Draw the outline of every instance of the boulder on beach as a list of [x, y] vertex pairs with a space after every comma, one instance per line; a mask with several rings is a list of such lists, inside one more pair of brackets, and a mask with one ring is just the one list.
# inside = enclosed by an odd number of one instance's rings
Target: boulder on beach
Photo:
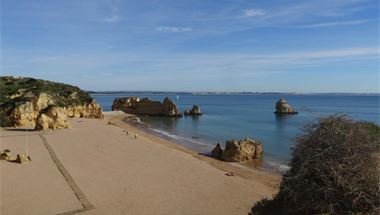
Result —
[[0, 160], [4, 160], [8, 161], [11, 160], [11, 151], [9, 149], [5, 149], [5, 150], [0, 151]]
[[184, 115], [187, 115], [198, 116], [203, 114], [201, 111], [199, 106], [195, 105], [193, 105], [192, 109], [188, 110], [185, 110]]
[[263, 149], [262, 145], [259, 141], [253, 140], [249, 138], [244, 138], [246, 139], [235, 141], [237, 140], [230, 140], [226, 142], [226, 145], [224, 151], [221, 147], [219, 143], [216, 146], [212, 151], [211, 156], [218, 159], [229, 162], [240, 162], [249, 161], [254, 159], [258, 159], [262, 158], [263, 154]]
[[221, 146], [219, 142], [211, 152], [211, 156], [218, 159], [222, 159], [223, 149], [222, 150]]
[[31, 162], [31, 158], [25, 153], [26, 154], [17, 154], [17, 156], [16, 160], [14, 160], [15, 163], [24, 164], [30, 163]]
[[278, 100], [275, 107], [276, 109], [275, 113], [278, 114], [297, 114], [298, 112], [290, 106], [286, 100], [282, 98], [279, 100]]
[[164, 102], [150, 100], [149, 98], [145, 98], [141, 99], [138, 97], [125, 97], [121, 98], [116, 98], [113, 103], [112, 108], [113, 111], [117, 111], [120, 110], [126, 113], [138, 115], [157, 116], [179, 117], [182, 116], [176, 104], [172, 100], [167, 97], [162, 101]]

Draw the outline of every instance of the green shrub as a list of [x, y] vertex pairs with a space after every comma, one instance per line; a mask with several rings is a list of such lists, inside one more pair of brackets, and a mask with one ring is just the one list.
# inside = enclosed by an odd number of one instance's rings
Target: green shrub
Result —
[[11, 126], [11, 122], [6, 113], [7, 112], [0, 111], [0, 127], [4, 127]]
[[354, 121], [345, 116], [331, 116], [320, 120], [305, 127], [303, 135], [297, 138], [290, 163], [290, 169], [283, 177], [278, 194], [271, 200], [265, 199], [257, 203], [251, 210], [251, 214], [355, 214], [359, 213], [366, 214], [374, 214], [379, 212], [380, 202], [379, 170], [380, 154], [379, 144], [380, 132], [380, 127], [372, 123]]
[[[13, 102], [14, 99], [11, 99], [10, 96], [18, 94], [21, 92], [21, 97], [17, 97], [20, 101], [26, 93], [31, 93], [37, 95], [41, 93], [45, 93], [49, 94], [57, 105], [63, 107], [63, 106], [82, 105], [91, 102], [92, 100], [91, 96], [86, 92], [75, 86], [70, 85], [66, 84], [48, 81], [39, 79], [29, 78], [16, 78], [9, 76], [0, 77], [0, 105], [9, 102]], [[76, 93], [76, 96], [70, 96], [74, 93]]]

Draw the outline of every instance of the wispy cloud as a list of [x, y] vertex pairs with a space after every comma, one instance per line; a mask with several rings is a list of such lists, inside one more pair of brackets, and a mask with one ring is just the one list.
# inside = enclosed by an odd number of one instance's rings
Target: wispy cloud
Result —
[[262, 9], [248, 9], [243, 11], [244, 13], [244, 17], [251, 17], [262, 16], [266, 15], [266, 12]]
[[[369, 63], [377, 62], [380, 52], [376, 47], [348, 47], [344, 48], [303, 51], [302, 49], [293, 52], [285, 51], [281, 52], [244, 54], [238, 53], [185, 53], [173, 55], [168, 54], [119, 52], [115, 53], [107, 52], [99, 54], [92, 54], [58, 56], [53, 58], [46, 56], [37, 56], [29, 61], [21, 61], [19, 68], [8, 68], [15, 64], [14, 58], [8, 56], [3, 63], [9, 74], [27, 76], [33, 73], [33, 76], [56, 80], [65, 80], [69, 82], [78, 83], [78, 73], [82, 76], [86, 76], [87, 81], [79, 84], [86, 89], [98, 89], [108, 85], [109, 89], [124, 89], [125, 85], [132, 89], [147, 90], [146, 86], [150, 86], [158, 90], [167, 89], [207, 89], [210, 83], [215, 84], [215, 88], [226, 90], [225, 85], [219, 86], [217, 82], [229, 83], [233, 78], [238, 84], [245, 83], [248, 88], [259, 77], [273, 77], [274, 72], [278, 78], [295, 71], [300, 72], [316, 71], [329, 69], [330, 64], [341, 64], [352, 65], [352, 70], [361, 71], [363, 63]], [[203, 77], [196, 86], [190, 80], [199, 77]], [[269, 84], [267, 89], [277, 87]], [[186, 75], [186, 80], [181, 79], [182, 75]], [[189, 83], [188, 88], [184, 88], [185, 83]], [[172, 75], [177, 73], [181, 70], [181, 75]], [[173, 88], [172, 83], [178, 83]], [[337, 72], [333, 68], [331, 72]], [[236, 85], [238, 90], [240, 85]]]
[[304, 25], [296, 26], [298, 28], [313, 28], [330, 27], [340, 26], [351, 25], [357, 25], [366, 23], [370, 20], [353, 20], [349, 21], [345, 21], [333, 22], [317, 23]]
[[168, 32], [178, 33], [183, 32], [188, 32], [193, 30], [192, 28], [188, 27], [182, 27], [166, 26], [160, 26], [156, 28], [157, 31]]
[[113, 23], [120, 21], [120, 17], [118, 15], [114, 14], [109, 17], [104, 18], [103, 20], [104, 22]]
[[111, 11], [110, 15], [104, 18], [103, 19], [102, 21], [109, 23], [113, 23], [117, 22], [121, 20], [121, 18], [118, 13], [119, 9], [117, 5], [117, 3], [120, 1], [109, 1], [111, 0], [107, 1], [108, 7], [109, 7]]
[[[222, 71], [227, 66], [230, 68], [245, 68], [250, 71], [255, 68], [262, 68], [271, 69], [280, 66], [280, 67], [292, 65], [322, 65], [332, 61], [359, 61], [367, 59], [375, 59], [380, 57], [380, 51], [375, 47], [349, 47], [333, 49], [287, 52], [276, 52], [265, 54], [256, 53], [256, 54], [217, 53], [179, 54], [175, 56], [167, 55], [161, 55], [159, 56], [146, 54], [144, 55], [138, 55], [130, 53], [125, 53], [98, 55], [89, 55], [83, 56], [71, 55], [51, 57], [47, 56], [38, 56], [30, 60], [25, 62], [25, 66], [35, 65], [46, 66], [50, 65], [56, 68], [63, 68], [67, 66], [79, 67], [72, 70], [73, 72], [84, 67], [90, 70], [96, 68], [103, 68], [104, 66], [123, 65], [123, 68], [128, 68], [127, 64], [136, 64], [141, 65], [141, 70], [152, 69], [174, 70], [180, 67], [200, 71], [213, 69]], [[13, 63], [5, 61], [4, 65], [9, 65]], [[100, 59], [106, 59], [104, 62]], [[234, 70], [239, 72], [239, 69]]]
[[345, 58], [349, 57], [368, 56], [379, 56], [380, 54], [380, 50], [375, 47], [376, 48], [370, 47], [352, 47], [350, 48], [333, 49], [329, 50], [323, 50], [304, 52], [298, 52], [283, 54], [277, 55], [273, 55], [273, 57], [285, 57], [295, 59], [293, 58], [304, 59], [314, 59], [335, 58]]

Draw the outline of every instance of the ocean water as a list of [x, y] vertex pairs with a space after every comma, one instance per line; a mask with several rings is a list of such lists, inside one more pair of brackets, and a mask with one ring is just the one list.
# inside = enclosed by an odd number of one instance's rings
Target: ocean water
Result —
[[[186, 109], [190, 109], [194, 104], [199, 105], [204, 115], [197, 117], [170, 118], [162, 117], [140, 117], [141, 121], [148, 126], [149, 131], [167, 138], [201, 153], [208, 153], [220, 141], [223, 145], [226, 140], [249, 137], [261, 141], [264, 148], [264, 161], [271, 165], [284, 165], [289, 161], [291, 154], [291, 148], [294, 143], [294, 138], [302, 133], [302, 127], [311, 122], [321, 117], [333, 114], [346, 114], [354, 119], [374, 122], [380, 125], [380, 95], [335, 95], [329, 94], [297, 95], [291, 94], [287, 95], [271, 94], [227, 95], [197, 95], [183, 94], [178, 96], [174, 95], [140, 94], [94, 94], [92, 95], [105, 111], [110, 111], [113, 100], [117, 97], [133, 96], [146, 97], [156, 100], [163, 100], [167, 95], [177, 104], [182, 112]], [[300, 113], [295, 115], [279, 116], [274, 115], [274, 108], [276, 101], [283, 97]]]

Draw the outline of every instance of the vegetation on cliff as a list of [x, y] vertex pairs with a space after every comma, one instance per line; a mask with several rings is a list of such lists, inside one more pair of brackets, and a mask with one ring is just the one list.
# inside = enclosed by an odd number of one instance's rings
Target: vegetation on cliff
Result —
[[252, 214], [353, 214], [360, 213], [369, 214], [378, 212], [380, 205], [379, 169], [380, 153], [380, 127], [372, 123], [358, 122], [343, 116], [331, 116], [309, 125], [304, 128], [304, 134], [297, 138], [290, 164], [291, 169], [283, 176], [279, 193], [271, 200], [265, 199], [255, 205], [252, 209]]
[[66, 84], [37, 79], [25, 77], [20, 78], [16, 78], [11, 76], [4, 76], [0, 78], [0, 88], [1, 92], [0, 97], [0, 105], [10, 102], [21, 102], [27, 100], [32, 95], [37, 95], [41, 93], [45, 93], [50, 95], [55, 102], [56, 105], [61, 107], [71, 105], [82, 105], [91, 102], [92, 100], [91, 96], [86, 92], [75, 86], [70, 85]]

